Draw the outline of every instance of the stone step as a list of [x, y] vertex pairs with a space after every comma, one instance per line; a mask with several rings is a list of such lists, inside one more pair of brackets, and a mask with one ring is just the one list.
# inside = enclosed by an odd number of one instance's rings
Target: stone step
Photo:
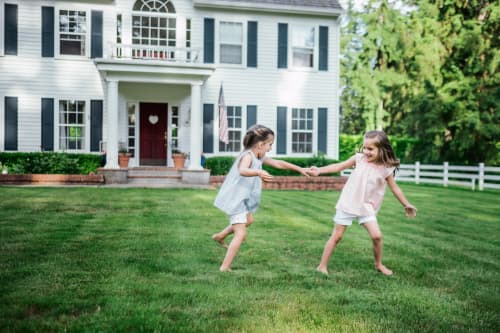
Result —
[[139, 168], [128, 168], [128, 178], [139, 177], [156, 177], [160, 178], [169, 177], [181, 177], [180, 171], [176, 169], [163, 167], [143, 167]]
[[128, 184], [133, 186], [134, 185], [138, 186], [151, 187], [173, 187], [177, 185], [183, 185], [180, 178], [169, 178], [165, 177], [161, 178], [155, 177], [128, 177]]

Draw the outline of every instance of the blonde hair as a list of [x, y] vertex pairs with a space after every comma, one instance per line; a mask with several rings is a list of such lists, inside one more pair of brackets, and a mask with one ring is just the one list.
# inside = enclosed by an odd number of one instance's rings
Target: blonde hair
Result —
[[243, 140], [243, 144], [245, 149], [249, 149], [259, 142], [264, 141], [268, 139], [270, 135], [274, 136], [274, 132], [270, 129], [268, 127], [261, 125], [257, 124], [252, 126], [247, 130], [247, 131], [245, 136]]
[[395, 153], [389, 140], [385, 132], [378, 130], [373, 130], [365, 133], [364, 139], [375, 139], [375, 145], [378, 149], [378, 155], [377, 160], [382, 163], [386, 166], [395, 167], [395, 171], [399, 169], [400, 163], [399, 159], [397, 159]]

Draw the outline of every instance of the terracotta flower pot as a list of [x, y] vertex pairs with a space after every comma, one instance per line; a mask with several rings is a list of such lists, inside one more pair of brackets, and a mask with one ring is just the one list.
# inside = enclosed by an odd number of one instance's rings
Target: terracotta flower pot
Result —
[[184, 168], [185, 160], [186, 158], [184, 154], [176, 153], [172, 154], [172, 156], [174, 164], [174, 168], [177, 169], [182, 169]]
[[118, 161], [120, 168], [128, 168], [129, 161], [130, 157], [130, 154], [128, 153], [121, 153], [120, 152]]

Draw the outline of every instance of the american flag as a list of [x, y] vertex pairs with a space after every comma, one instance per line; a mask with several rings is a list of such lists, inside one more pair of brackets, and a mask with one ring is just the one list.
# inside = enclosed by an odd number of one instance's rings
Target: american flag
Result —
[[218, 105], [219, 111], [219, 139], [226, 144], [230, 143], [229, 142], [228, 133], [228, 124], [226, 106], [224, 99], [223, 91], [223, 87], [221, 83]]

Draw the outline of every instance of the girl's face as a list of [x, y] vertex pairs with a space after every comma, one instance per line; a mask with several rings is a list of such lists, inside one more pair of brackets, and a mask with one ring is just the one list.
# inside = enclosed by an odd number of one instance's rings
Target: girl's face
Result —
[[273, 135], [269, 135], [267, 139], [264, 141], [259, 142], [257, 145], [258, 146], [257, 153], [257, 157], [260, 158], [264, 157], [266, 153], [270, 151], [274, 142], [274, 137]]
[[377, 146], [376, 145], [376, 140], [374, 139], [365, 139], [363, 143], [363, 153], [367, 159], [368, 162], [377, 163], [378, 161], [379, 154], [379, 150]]

